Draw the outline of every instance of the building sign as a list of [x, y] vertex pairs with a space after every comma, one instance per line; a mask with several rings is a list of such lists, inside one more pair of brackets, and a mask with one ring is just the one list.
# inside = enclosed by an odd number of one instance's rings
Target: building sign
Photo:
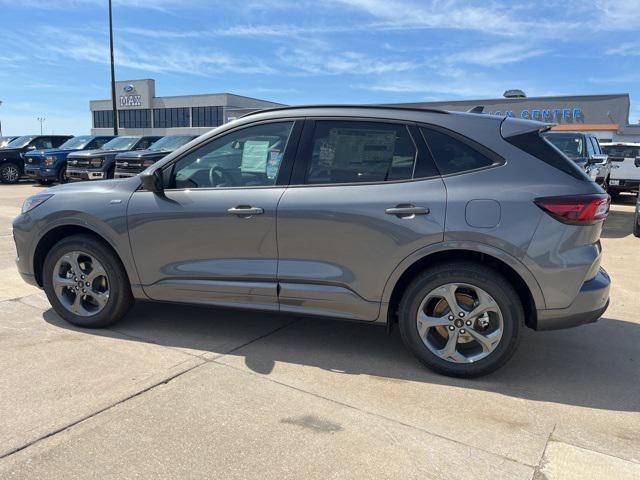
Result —
[[486, 112], [486, 114], [510, 117], [517, 117], [525, 119], [535, 120], [547, 122], [563, 123], [584, 122], [584, 115], [582, 107], [564, 107], [562, 108], [552, 108], [524, 109], [520, 111], [507, 110], [503, 111], [498, 110]]
[[133, 80], [129, 81], [116, 82], [116, 90], [118, 93], [118, 98], [117, 100], [119, 109], [147, 109], [151, 108], [152, 99], [155, 94], [155, 85], [153, 80]]

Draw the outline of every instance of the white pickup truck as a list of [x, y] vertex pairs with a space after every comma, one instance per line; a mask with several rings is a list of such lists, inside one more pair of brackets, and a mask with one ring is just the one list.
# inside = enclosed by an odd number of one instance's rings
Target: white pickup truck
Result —
[[600, 144], [603, 152], [608, 155], [612, 165], [608, 191], [612, 196], [623, 192], [630, 192], [637, 193], [640, 185], [640, 168], [636, 168], [635, 164], [635, 160], [640, 157], [640, 143], [615, 142], [611, 143]]

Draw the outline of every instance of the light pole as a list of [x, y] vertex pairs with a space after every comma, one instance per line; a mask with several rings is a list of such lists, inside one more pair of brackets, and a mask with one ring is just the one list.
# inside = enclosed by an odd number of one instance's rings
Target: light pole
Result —
[[[0, 122], [0, 138], [2, 135], [2, 128], [1, 119]], [[1, 106], [3, 102], [0, 99], [0, 106]]]
[[40, 135], [44, 134], [43, 133], [43, 124], [46, 119], [47, 118], [42, 117], [38, 117], [37, 119], [40, 123]]
[[109, 28], [110, 50], [111, 81], [112, 106], [113, 116], [113, 129], [114, 135], [118, 135], [118, 123], [116, 102], [115, 81], [114, 53], [113, 31], [112, 12], [112, 0], [109, 0]]

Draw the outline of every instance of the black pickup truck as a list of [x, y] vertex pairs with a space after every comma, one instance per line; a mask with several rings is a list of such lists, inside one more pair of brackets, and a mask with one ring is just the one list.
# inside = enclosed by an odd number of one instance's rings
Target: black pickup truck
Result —
[[116, 156], [116, 161], [115, 178], [131, 177], [140, 173], [150, 166], [170, 153], [186, 144], [198, 136], [195, 135], [170, 135], [162, 138], [145, 150], [137, 150], [121, 153]]
[[69, 135], [28, 135], [16, 138], [0, 149], [0, 182], [7, 184], [17, 183], [21, 176], [24, 175], [24, 153], [34, 150], [40, 150], [56, 148], [73, 137]]

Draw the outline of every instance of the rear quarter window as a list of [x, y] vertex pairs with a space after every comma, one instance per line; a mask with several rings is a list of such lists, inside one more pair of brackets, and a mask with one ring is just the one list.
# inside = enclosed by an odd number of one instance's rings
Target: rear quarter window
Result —
[[454, 138], [453, 134], [449, 134], [430, 128], [423, 128], [420, 129], [441, 175], [446, 175], [460, 173], [484, 168], [503, 163], [496, 155], [492, 155], [488, 152], [479, 152], [480, 146], [476, 147], [461, 139]]

